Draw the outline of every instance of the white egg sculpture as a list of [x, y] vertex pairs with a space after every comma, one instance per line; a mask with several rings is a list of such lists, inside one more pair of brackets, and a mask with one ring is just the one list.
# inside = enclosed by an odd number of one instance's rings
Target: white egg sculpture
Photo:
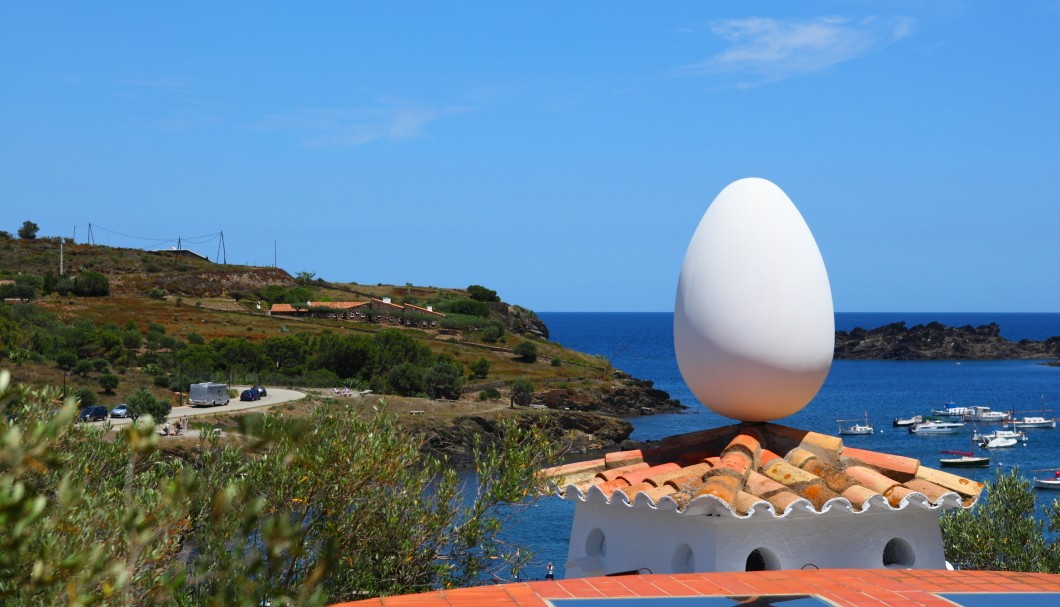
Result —
[[814, 397], [827, 376], [833, 356], [835, 323], [830, 287], [822, 256], [806, 223], [788, 196], [771, 181], [748, 177], [730, 184], [719, 194], [704, 214], [689, 244], [682, 267], [675, 301], [674, 328], [675, 352], [682, 376], [696, 397], [715, 413], [741, 421], [755, 422], [775, 420], [798, 412]]

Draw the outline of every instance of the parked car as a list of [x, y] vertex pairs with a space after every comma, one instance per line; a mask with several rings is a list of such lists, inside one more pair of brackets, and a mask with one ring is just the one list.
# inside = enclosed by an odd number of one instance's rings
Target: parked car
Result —
[[265, 397], [267, 396], [267, 392], [265, 387], [261, 385], [256, 385], [258, 386], [253, 386], [253, 389], [257, 391], [260, 398], [261, 397]]
[[102, 421], [108, 419], [108, 411], [105, 406], [97, 405], [92, 406], [87, 406], [82, 408], [78, 416], [77, 420], [84, 422]]
[[240, 401], [256, 401], [260, 399], [260, 396], [257, 391], [252, 388], [242, 391], [240, 397]]
[[138, 416], [127, 404], [123, 403], [116, 406], [111, 410], [110, 415], [113, 418], [127, 418], [136, 419]]

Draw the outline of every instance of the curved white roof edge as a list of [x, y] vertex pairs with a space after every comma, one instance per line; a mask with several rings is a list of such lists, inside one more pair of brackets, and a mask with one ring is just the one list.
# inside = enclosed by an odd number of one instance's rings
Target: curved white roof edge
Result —
[[914, 492], [904, 497], [897, 506], [892, 506], [883, 494], [876, 494], [867, 499], [859, 511], [850, 501], [842, 497], [829, 499], [818, 512], [809, 500], [801, 497], [788, 505], [783, 512], [778, 512], [772, 504], [761, 499], [752, 505], [747, 514], [738, 514], [731, 505], [712, 495], [697, 496], [682, 508], [671, 496], [664, 496], [657, 502], [641, 490], [631, 498], [622, 491], [614, 491], [610, 498], [594, 484], [586, 493], [571, 483], [564, 490], [553, 484], [555, 494], [562, 499], [609, 505], [620, 505], [630, 508], [645, 508], [691, 516], [726, 516], [743, 519], [769, 514], [778, 519], [825, 515], [862, 514], [871, 510], [900, 511], [908, 509], [945, 510], [956, 508], [969, 509], [960, 495], [952, 491], [942, 494], [934, 504], [922, 493]]

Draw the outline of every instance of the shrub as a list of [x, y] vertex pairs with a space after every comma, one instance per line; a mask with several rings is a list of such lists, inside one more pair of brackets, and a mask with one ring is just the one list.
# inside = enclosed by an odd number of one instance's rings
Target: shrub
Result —
[[71, 351], [62, 351], [56, 357], [56, 362], [58, 367], [63, 370], [68, 371], [74, 368], [78, 361], [76, 354]]
[[471, 285], [466, 289], [471, 299], [484, 302], [499, 302], [500, 299], [495, 291], [479, 285]]
[[39, 230], [39, 226], [34, 222], [27, 220], [22, 225], [17, 232], [20, 239], [35, 239]]
[[93, 366], [91, 361], [82, 359], [77, 362], [73, 369], [73, 373], [74, 373], [82, 377], [86, 377], [93, 372]]
[[561, 366], [562, 362], [559, 358], [552, 358], [550, 363], [552, 367], [557, 367]]
[[514, 405], [526, 406], [530, 404], [533, 396], [533, 386], [528, 380], [520, 379], [513, 382], [511, 390], [511, 405], [514, 409]]
[[188, 334], [186, 339], [189, 344], [200, 345], [205, 344], [205, 340], [200, 334], [192, 332]]
[[391, 392], [403, 396], [412, 396], [418, 393], [424, 392], [424, 378], [425, 370], [421, 367], [413, 363], [408, 362], [404, 362], [394, 366], [387, 375], [386, 380]]
[[475, 377], [482, 378], [486, 378], [488, 375], [490, 367], [489, 361], [486, 358], [482, 357], [469, 365], [469, 369], [471, 370]]
[[98, 401], [98, 397], [96, 393], [90, 389], [85, 387], [79, 387], [74, 389], [72, 394], [81, 407], [95, 405]]
[[75, 295], [88, 297], [95, 296], [105, 296], [109, 294], [109, 281], [102, 273], [89, 271], [91, 272], [83, 272], [74, 279], [73, 291]]
[[519, 358], [519, 360], [523, 362], [532, 363], [536, 361], [538, 356], [537, 345], [530, 341], [523, 341], [514, 348], [513, 351]]
[[118, 376], [114, 374], [105, 374], [100, 376], [98, 380], [99, 384], [106, 394], [113, 394], [115, 389], [118, 387], [120, 381]]
[[491, 320], [481, 331], [481, 336], [484, 342], [489, 343], [494, 343], [500, 340], [504, 336], [505, 332], [504, 326], [499, 322]]
[[[153, 383], [156, 387], [165, 388], [170, 387], [170, 380], [168, 376], [164, 374], [153, 375]], [[179, 385], [178, 390], [179, 392]]]
[[480, 391], [478, 396], [478, 400], [483, 401], [495, 399], [499, 399], [501, 397], [501, 393], [495, 388], [487, 388], [487, 389]]
[[158, 288], [153, 288], [148, 291], [148, 297], [155, 299], [165, 299], [166, 294], [165, 290]]
[[129, 407], [139, 415], [151, 415], [154, 420], [158, 423], [164, 422], [168, 416], [172, 408], [172, 404], [167, 400], [156, 398], [150, 391], [145, 388], [139, 388], [130, 395], [126, 400]]
[[443, 355], [436, 362], [426, 369], [423, 379], [431, 398], [445, 398], [454, 399], [459, 398], [463, 383], [461, 376], [461, 367], [451, 359]]
[[473, 316], [484, 318], [489, 318], [490, 310], [488, 304], [468, 298], [462, 298], [439, 303], [438, 308], [443, 312]]

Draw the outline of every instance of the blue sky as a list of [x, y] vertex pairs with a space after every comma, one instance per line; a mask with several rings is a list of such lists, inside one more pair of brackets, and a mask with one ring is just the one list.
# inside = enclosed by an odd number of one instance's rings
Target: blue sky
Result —
[[620, 2], [509, 2], [332, 3], [5, 3], [0, 10], [0, 228], [14, 233], [27, 218], [41, 225], [41, 234], [86, 237], [91, 222], [96, 243], [132, 247], [173, 246], [178, 236], [214, 259], [219, 240], [196, 237], [223, 232], [228, 262], [271, 265], [275, 248], [280, 267], [340, 281], [448, 286], [487, 285], [508, 301], [540, 311], [671, 311], [684, 249], [709, 202], [731, 181], [748, 176], [769, 178], [785, 190], [802, 212], [822, 249], [838, 311], [1060, 311], [1060, 2]]

